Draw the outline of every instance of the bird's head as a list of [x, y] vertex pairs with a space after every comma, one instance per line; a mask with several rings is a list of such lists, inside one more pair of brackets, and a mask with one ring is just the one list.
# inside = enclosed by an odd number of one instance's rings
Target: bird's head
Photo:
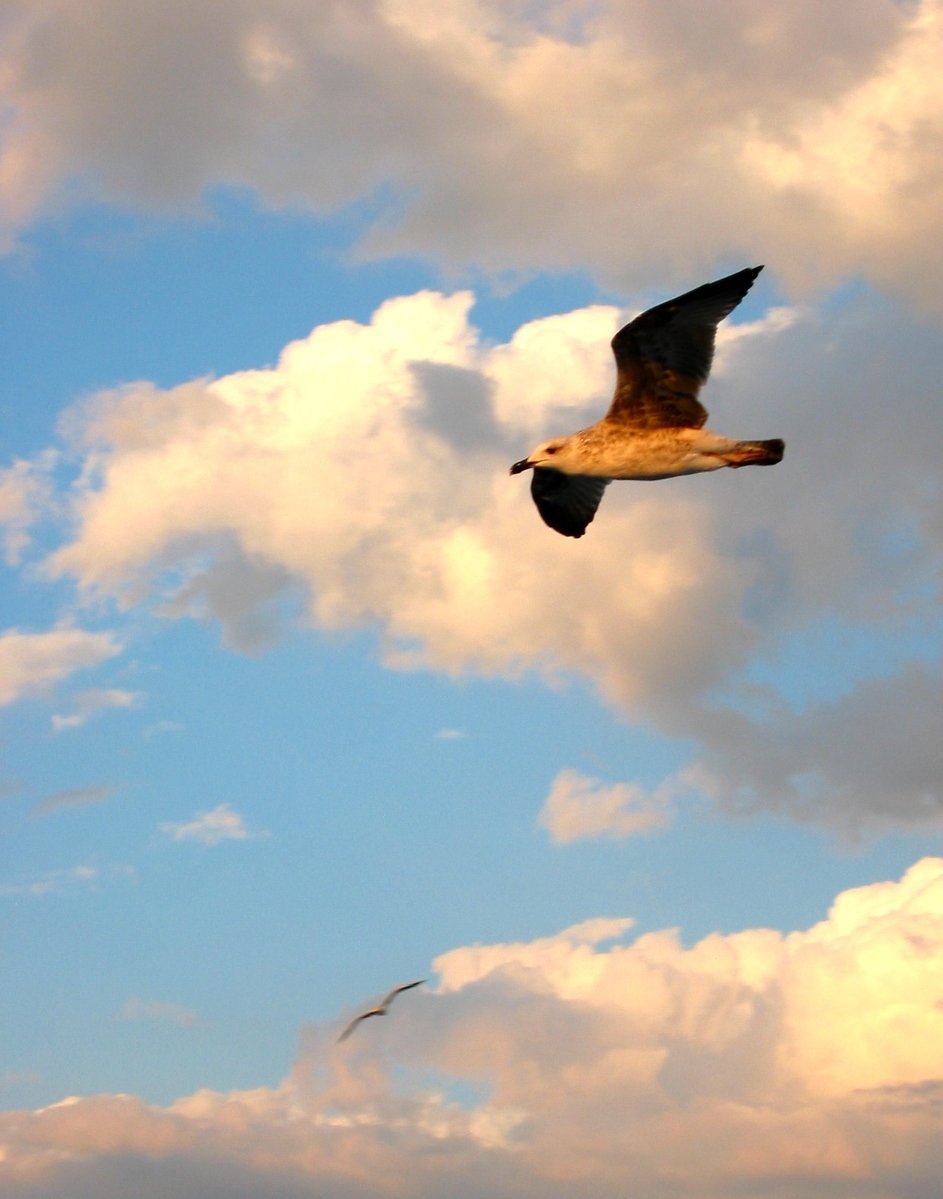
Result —
[[513, 464], [510, 469], [510, 475], [518, 474], [525, 470], [538, 467], [551, 468], [567, 472], [567, 465], [568, 453], [572, 439], [568, 437], [558, 437], [542, 443], [533, 450], [527, 457]]

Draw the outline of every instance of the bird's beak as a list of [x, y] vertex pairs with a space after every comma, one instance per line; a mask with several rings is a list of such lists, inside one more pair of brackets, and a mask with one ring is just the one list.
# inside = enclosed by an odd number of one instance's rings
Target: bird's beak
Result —
[[515, 475], [533, 467], [534, 464], [527, 458], [526, 458], [513, 464], [510, 468], [510, 474]]

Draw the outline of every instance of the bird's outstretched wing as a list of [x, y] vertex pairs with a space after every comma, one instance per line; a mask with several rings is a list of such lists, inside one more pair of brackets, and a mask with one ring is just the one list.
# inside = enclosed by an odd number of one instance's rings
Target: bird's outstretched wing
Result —
[[708, 376], [713, 358], [716, 327], [744, 298], [763, 266], [745, 269], [695, 289], [647, 310], [617, 332], [611, 343], [617, 365], [617, 384], [607, 419], [649, 429], [664, 427], [700, 428], [706, 420], [707, 412], [696, 397]]
[[359, 1024], [362, 1021], [372, 1016], [380, 1014], [378, 1011], [369, 1011], [361, 1014], [354, 1018], [346, 1027], [337, 1039], [337, 1043], [345, 1041]]
[[389, 1005], [396, 996], [403, 992], [414, 988], [426, 982], [424, 978], [397, 987], [391, 990], [384, 998], [379, 1006], [384, 1009]]
[[534, 502], [543, 521], [551, 528], [564, 535], [577, 538], [583, 535], [588, 525], [593, 519], [609, 480], [595, 477], [580, 475], [571, 475], [549, 468], [540, 467], [533, 470], [531, 484], [531, 492]]
[[360, 1022], [370, 1017], [384, 1015], [388, 1006], [398, 994], [423, 984], [428, 980], [420, 979], [397, 987], [390, 991], [376, 1007], [360, 1014], [349, 1023], [337, 1039], [337, 1044], [348, 1038]]

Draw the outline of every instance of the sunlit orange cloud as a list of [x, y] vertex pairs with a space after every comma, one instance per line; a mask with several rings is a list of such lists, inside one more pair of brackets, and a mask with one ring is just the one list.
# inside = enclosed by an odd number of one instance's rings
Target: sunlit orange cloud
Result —
[[[75, 1098], [32, 1112], [5, 1113], [0, 1124], [4, 1194], [62, 1196], [96, 1179], [102, 1199], [125, 1194], [143, 1163], [172, 1199], [198, 1176], [219, 1182], [242, 1170], [247, 1195], [293, 1195], [314, 1184], [326, 1195], [474, 1194], [476, 1187], [506, 1186], [513, 1195], [616, 1195], [630, 1186], [643, 1199], [666, 1193], [717, 1198], [745, 1188], [754, 1195], [831, 1195], [856, 1182], [875, 1196], [914, 1195], [943, 1159], [937, 1130], [943, 1087], [943, 858], [926, 858], [895, 882], [865, 886], [839, 895], [826, 919], [806, 930], [785, 934], [763, 929], [712, 935], [687, 948], [671, 930], [624, 942], [631, 920], [597, 918], [535, 942], [457, 948], [437, 958], [438, 986], [411, 996], [385, 1024], [337, 1046], [332, 1028], [305, 1029], [297, 1063], [281, 1086], [224, 1094], [205, 1090], [160, 1109], [127, 1095]], [[450, 1089], [459, 1082], [482, 1089], [481, 1100], [460, 1102]]]

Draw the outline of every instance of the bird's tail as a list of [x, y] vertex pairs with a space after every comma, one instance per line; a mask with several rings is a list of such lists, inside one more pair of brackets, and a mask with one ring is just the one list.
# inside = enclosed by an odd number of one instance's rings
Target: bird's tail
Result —
[[784, 449], [784, 441], [780, 439], [770, 439], [766, 440], [738, 442], [735, 450], [729, 455], [728, 464], [732, 469], [747, 465], [771, 465], [779, 463], [783, 459]]

